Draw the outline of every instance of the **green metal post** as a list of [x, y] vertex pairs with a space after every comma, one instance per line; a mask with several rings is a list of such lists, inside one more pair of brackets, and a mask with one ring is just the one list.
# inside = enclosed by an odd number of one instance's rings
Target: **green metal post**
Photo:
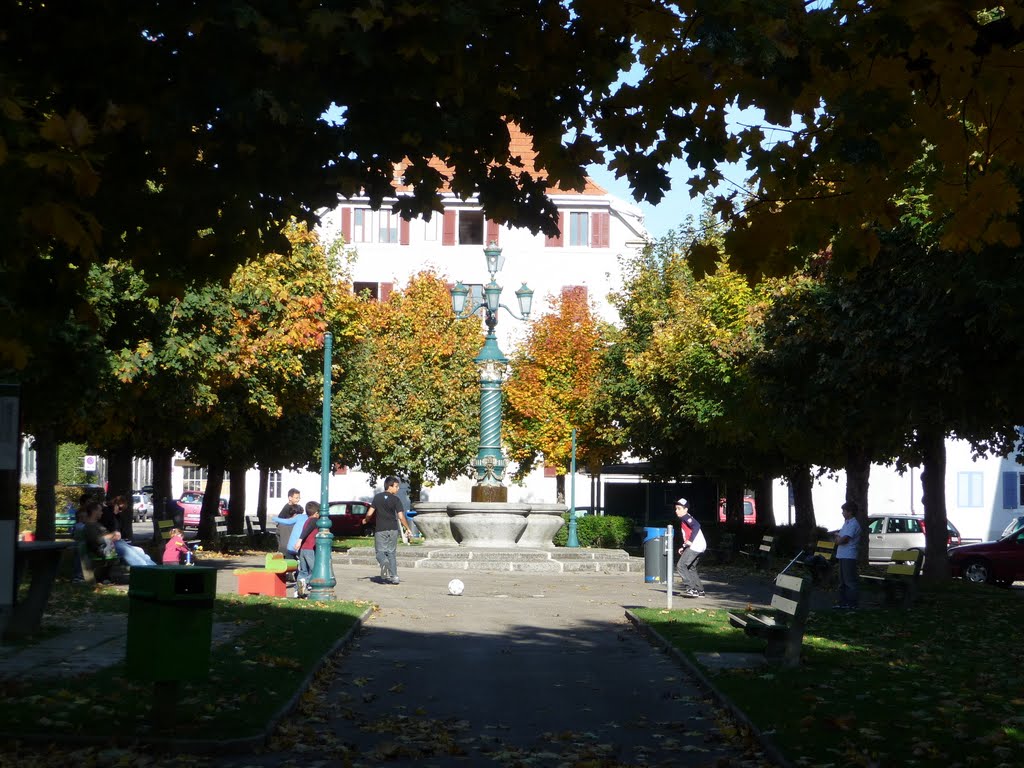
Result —
[[331, 559], [333, 536], [330, 530], [329, 503], [331, 399], [332, 365], [332, 333], [326, 332], [324, 339], [324, 357], [321, 450], [321, 492], [320, 497], [321, 513], [317, 523], [314, 551], [315, 555], [309, 595], [311, 600], [335, 600], [334, 588], [337, 582], [333, 572]]
[[577, 524], [575, 502], [576, 447], [576, 428], [573, 428], [571, 435], [572, 440], [571, 449], [570, 484], [570, 498], [569, 525], [567, 541], [567, 547], [579, 548], [579, 543], [577, 529]]

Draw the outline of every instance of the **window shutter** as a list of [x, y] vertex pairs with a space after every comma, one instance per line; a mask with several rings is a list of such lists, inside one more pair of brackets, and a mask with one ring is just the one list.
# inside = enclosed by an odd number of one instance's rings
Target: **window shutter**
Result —
[[594, 213], [591, 218], [591, 247], [607, 248], [610, 244], [610, 217], [608, 213]]
[[485, 245], [489, 245], [491, 243], [499, 244], [499, 230], [500, 228], [499, 223], [488, 219], [486, 223]]
[[400, 245], [410, 245], [410, 222], [404, 218], [400, 218], [399, 223], [399, 239]]
[[393, 290], [394, 283], [390, 282], [380, 283], [380, 301], [387, 301], [391, 294]]
[[457, 216], [456, 211], [445, 211], [443, 217], [442, 245], [447, 246], [452, 246], [456, 244]]
[[352, 212], [351, 208], [346, 207], [341, 210], [341, 231], [346, 244], [350, 243], [352, 238]]
[[553, 466], [544, 466], [544, 478], [551, 478], [559, 476], [557, 472], [557, 467]]
[[1018, 505], [1019, 478], [1017, 472], [1002, 472], [1003, 494], [1003, 509], [1016, 509]]
[[559, 231], [556, 237], [547, 237], [545, 243], [545, 247], [562, 247], [563, 243], [564, 221], [564, 212], [559, 211], [558, 224]]

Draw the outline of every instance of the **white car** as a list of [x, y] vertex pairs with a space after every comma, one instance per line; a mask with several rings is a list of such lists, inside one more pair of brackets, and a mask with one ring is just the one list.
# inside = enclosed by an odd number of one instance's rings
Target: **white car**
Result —
[[[926, 548], [925, 537], [925, 522], [923, 517], [905, 514], [886, 514], [868, 515], [869, 562], [887, 562], [894, 551], [916, 549], [924, 552]], [[961, 538], [959, 532], [952, 523], [947, 521], [947, 547], [959, 546]]]
[[151, 519], [153, 515], [153, 504], [148, 494], [139, 493], [133, 493], [132, 498], [133, 520], [137, 522], [145, 521]]

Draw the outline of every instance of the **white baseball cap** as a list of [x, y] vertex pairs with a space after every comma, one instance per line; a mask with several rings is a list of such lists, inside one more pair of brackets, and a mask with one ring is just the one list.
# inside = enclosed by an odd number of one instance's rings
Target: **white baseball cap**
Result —
[[687, 509], [689, 505], [688, 502], [685, 498], [681, 498], [677, 500], [676, 505], [679, 506], [687, 507]]

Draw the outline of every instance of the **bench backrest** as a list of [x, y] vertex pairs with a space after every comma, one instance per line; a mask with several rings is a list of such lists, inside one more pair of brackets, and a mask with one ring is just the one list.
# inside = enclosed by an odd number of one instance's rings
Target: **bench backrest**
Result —
[[886, 570], [886, 575], [891, 576], [915, 578], [919, 576], [922, 568], [923, 561], [922, 552], [919, 550], [899, 550], [893, 552], [890, 563]]
[[771, 602], [771, 608], [785, 615], [789, 618], [790, 623], [801, 622], [805, 620], [809, 612], [811, 589], [809, 581], [797, 576], [782, 574], [775, 580], [775, 588]]
[[758, 552], [767, 555], [774, 553], [775, 539], [774, 535], [769, 535], [764, 535], [758, 548]]
[[834, 540], [818, 540], [815, 549], [815, 554], [823, 558], [827, 561], [831, 561], [833, 559], [835, 552], [836, 544]]
[[174, 528], [174, 521], [170, 519], [158, 520], [157, 525], [160, 536], [162, 540], [167, 541], [171, 539], [171, 529]]

